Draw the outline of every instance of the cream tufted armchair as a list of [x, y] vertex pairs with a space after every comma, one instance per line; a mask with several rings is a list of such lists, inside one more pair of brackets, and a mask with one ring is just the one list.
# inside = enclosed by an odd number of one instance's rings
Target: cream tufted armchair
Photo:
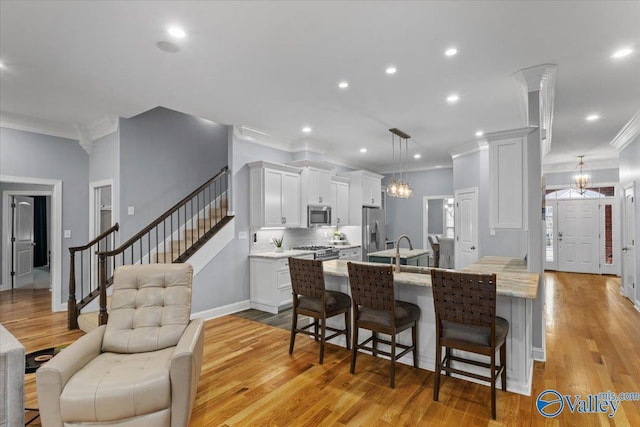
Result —
[[108, 322], [76, 341], [39, 369], [36, 374], [38, 398], [43, 427], [67, 427], [116, 425], [120, 427], [146, 426], [163, 427], [184, 427], [188, 426], [202, 364], [204, 333], [204, 325], [201, 319], [190, 320], [191, 309], [192, 267], [188, 264], [151, 264], [119, 267], [114, 274], [114, 286]]

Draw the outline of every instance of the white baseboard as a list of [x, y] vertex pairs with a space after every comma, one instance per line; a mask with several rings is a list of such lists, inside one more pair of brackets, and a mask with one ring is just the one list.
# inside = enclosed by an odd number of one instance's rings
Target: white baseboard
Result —
[[546, 352], [544, 348], [534, 347], [533, 346], [532, 353], [532, 358], [536, 361], [545, 362], [546, 360]]
[[238, 302], [234, 303], [223, 306], [210, 309], [194, 313], [191, 314], [191, 319], [200, 318], [204, 320], [208, 320], [242, 311], [250, 308], [250, 301], [248, 300]]

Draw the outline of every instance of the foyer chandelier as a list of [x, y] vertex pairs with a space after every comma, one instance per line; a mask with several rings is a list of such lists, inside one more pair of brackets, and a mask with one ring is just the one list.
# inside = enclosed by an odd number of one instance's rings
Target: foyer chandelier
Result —
[[[413, 191], [407, 180], [408, 180], [407, 164], [408, 162], [408, 140], [410, 136], [404, 132], [396, 128], [388, 129], [391, 133], [392, 151], [392, 161], [395, 165], [396, 158], [395, 153], [396, 138], [394, 137], [398, 135], [398, 162], [400, 167], [399, 178], [397, 178], [394, 171], [391, 181], [386, 190], [387, 195], [391, 197], [404, 198], [408, 198], [413, 196]], [[403, 139], [404, 140], [405, 150], [405, 163], [403, 163], [402, 148]], [[403, 174], [403, 168], [404, 170], [404, 177]]]
[[583, 160], [584, 155], [578, 156], [579, 160], [578, 165], [577, 163], [576, 169], [580, 169], [578, 173], [574, 175], [573, 179], [572, 188], [576, 191], [582, 196], [587, 190], [589, 183], [590, 178], [589, 174], [585, 173], [582, 169], [586, 166]]

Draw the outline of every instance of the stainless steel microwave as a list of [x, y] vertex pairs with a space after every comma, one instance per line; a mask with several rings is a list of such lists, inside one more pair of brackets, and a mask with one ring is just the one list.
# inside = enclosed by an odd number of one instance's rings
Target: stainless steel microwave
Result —
[[308, 206], [308, 227], [331, 226], [331, 206]]

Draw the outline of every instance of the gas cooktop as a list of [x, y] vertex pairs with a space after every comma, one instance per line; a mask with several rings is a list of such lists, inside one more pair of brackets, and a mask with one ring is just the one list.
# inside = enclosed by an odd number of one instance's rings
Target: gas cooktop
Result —
[[312, 251], [320, 250], [333, 249], [333, 247], [332, 246], [320, 245], [302, 245], [304, 246], [293, 247], [293, 249], [298, 250], [314, 250]]

